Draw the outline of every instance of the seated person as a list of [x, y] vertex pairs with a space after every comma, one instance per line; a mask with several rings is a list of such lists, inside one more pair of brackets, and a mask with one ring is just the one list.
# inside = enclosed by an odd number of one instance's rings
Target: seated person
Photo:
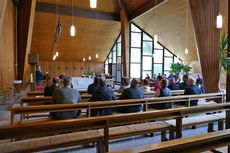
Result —
[[[134, 78], [131, 82], [131, 87], [127, 89], [125, 89], [121, 96], [120, 95], [119, 100], [126, 99], [140, 99], [144, 98], [144, 92], [143, 90], [139, 88], [139, 81], [140, 83], [139, 79]], [[118, 112], [127, 113], [138, 112], [142, 110], [142, 105], [133, 105], [135, 106], [131, 106], [121, 107], [117, 109]]]
[[[170, 97], [171, 95], [171, 91], [168, 87], [167, 89], [167, 81], [166, 79], [162, 79], [160, 82], [161, 88], [157, 90], [154, 94], [154, 97]], [[156, 109], [168, 109], [172, 108], [172, 103], [160, 103], [158, 104], [151, 104], [150, 106]]]
[[151, 79], [148, 73], [147, 72], [146, 77], [145, 79], [150, 80]]
[[93, 94], [96, 90], [97, 89], [99, 88], [99, 77], [94, 77], [94, 83], [93, 83], [89, 85], [87, 90], [88, 94]]
[[[91, 101], [93, 102], [98, 101], [108, 101], [117, 100], [116, 96], [113, 91], [114, 90], [109, 89], [105, 84], [106, 84], [105, 78], [100, 78], [99, 81], [99, 87], [93, 94], [90, 100]], [[100, 109], [92, 109], [91, 112], [91, 117], [95, 116], [99, 116], [110, 115], [113, 113], [114, 109], [112, 108], [104, 108]]]
[[65, 75], [64, 71], [62, 74], [62, 75], [59, 76], [60, 79], [64, 79]]
[[[79, 93], [77, 89], [75, 89], [71, 88], [72, 78], [71, 76], [65, 76], [65, 77], [63, 81], [64, 87], [61, 87], [55, 90], [53, 96], [52, 100], [52, 104], [72, 104], [76, 103], [81, 102], [81, 98]], [[69, 119], [73, 119], [78, 117], [79, 116], [81, 112], [77, 110], [72, 110], [74, 111], [56, 112], [51, 114], [52, 117], [59, 120]]]
[[160, 82], [162, 78], [162, 76], [160, 75], [158, 75], [156, 81], [156, 85], [154, 87], [154, 91], [157, 91], [160, 87], [161, 89]]
[[44, 96], [52, 96], [56, 88], [57, 89], [58, 88], [58, 84], [60, 80], [59, 81], [59, 77], [55, 77], [54, 79], [53, 77], [53, 85], [45, 87], [44, 92]]
[[197, 75], [196, 85], [200, 87], [202, 93], [204, 94], [205, 93], [204, 90], [202, 82], [202, 79], [200, 74]]
[[169, 88], [171, 90], [179, 90], [179, 88], [177, 84], [176, 86], [175, 79], [173, 76], [169, 81], [168, 89]]
[[145, 79], [144, 79], [140, 87], [144, 92], [150, 92], [149, 80]]
[[183, 75], [183, 82], [179, 85], [179, 89], [182, 90], [186, 89], [188, 86], [187, 79], [188, 81], [188, 75], [184, 74], [186, 75]]
[[[185, 89], [184, 94], [185, 95], [194, 95], [201, 94], [201, 92], [200, 88], [195, 85], [195, 79], [193, 78], [189, 78], [188, 81], [188, 88]], [[190, 106], [197, 106], [198, 100], [191, 100], [190, 102]]]
[[123, 78], [122, 82], [122, 86], [119, 88], [118, 93], [121, 93], [126, 89], [130, 87], [129, 82], [129, 78]]

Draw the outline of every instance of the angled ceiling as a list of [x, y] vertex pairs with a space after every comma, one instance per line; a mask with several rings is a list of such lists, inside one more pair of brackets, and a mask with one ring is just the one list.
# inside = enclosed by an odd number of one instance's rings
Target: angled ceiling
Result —
[[[117, 38], [120, 33], [120, 21], [99, 20], [91, 18], [74, 17], [74, 25], [75, 23], [77, 33], [75, 37], [70, 37], [70, 27], [72, 23], [72, 19], [71, 15], [59, 15], [63, 24], [62, 32], [58, 44], [58, 50], [60, 55], [56, 60], [71, 60], [82, 61], [84, 56], [88, 62], [88, 56], [93, 56], [91, 61], [100, 62], [104, 62], [105, 59]], [[185, 56], [184, 49], [185, 51], [186, 29], [186, 10], [188, 6], [187, 0], [168, 0], [168, 1], [137, 18], [133, 22], [153, 37], [156, 34], [158, 34], [158, 41], [161, 43], [175, 54], [180, 56], [181, 59], [185, 61], [193, 61], [198, 60], [197, 52], [196, 48], [191, 16], [189, 10], [188, 27], [188, 44], [189, 54]], [[32, 41], [31, 53], [39, 54], [41, 60], [52, 60], [51, 52], [52, 44], [56, 28], [56, 16], [54, 13], [50, 13], [37, 11], [35, 14], [35, 20]], [[119, 0], [98, 0], [98, 9], [93, 9], [89, 7], [89, 0], [74, 0], [74, 6], [78, 8], [99, 11], [116, 14], [119, 14], [120, 7], [118, 1]], [[131, 14], [151, 0], [124, 0], [124, 4], [128, 14]], [[227, 32], [227, 24], [228, 14], [227, 10], [228, 2], [227, 0], [221, 0], [221, 13], [223, 16], [223, 28], [220, 30]], [[72, 7], [72, 0], [59, 0], [59, 5]], [[37, 0], [38, 3], [43, 3], [56, 4], [56, 0]], [[96, 59], [95, 56], [98, 52], [100, 58]]]
[[[186, 11], [189, 6], [187, 0], [169, 0], [156, 8], [155, 8], [138, 18], [133, 21], [141, 28], [153, 37], [156, 33], [158, 36], [158, 41], [166, 47], [175, 54], [179, 56], [183, 61], [194, 61], [198, 60], [197, 51], [195, 44], [195, 40], [194, 36], [193, 27], [190, 11], [188, 8], [188, 20], [188, 46], [189, 52], [187, 55], [185, 54], [186, 42]], [[223, 16], [223, 27], [220, 31], [227, 31], [227, 22], [228, 14], [227, 10], [228, 2], [227, 0], [220, 0], [221, 4], [220, 9]]]
[[[121, 28], [120, 22], [118, 21], [99, 20], [91, 18], [75, 17], [73, 18], [76, 29], [76, 36], [71, 38], [70, 33], [70, 28], [72, 23], [72, 19], [71, 15], [59, 15], [62, 21], [63, 26], [61, 34], [58, 43], [58, 51], [60, 55], [56, 60], [69, 60], [82, 61], [85, 56], [87, 62], [90, 55], [93, 62], [104, 62], [108, 54], [121, 31], [120, 26]], [[40, 60], [52, 60], [51, 50], [57, 23], [56, 17], [56, 13], [51, 13], [36, 11], [35, 16], [34, 29], [33, 31], [31, 53], [39, 54]], [[118, 14], [119, 16], [120, 8], [118, 0], [98, 0], [98, 8], [94, 9], [90, 8], [90, 0], [74, 0], [74, 6], [78, 8], [86, 9], [90, 10], [99, 11], [116, 14]], [[127, 11], [131, 13], [144, 4], [149, 0], [125, 0], [124, 3], [127, 7]], [[59, 0], [59, 5], [69, 6], [69, 10], [67, 10], [71, 12], [72, 0]], [[56, 0], [37, 0], [37, 3], [56, 4]], [[96, 56], [97, 52], [100, 58], [96, 59]]]

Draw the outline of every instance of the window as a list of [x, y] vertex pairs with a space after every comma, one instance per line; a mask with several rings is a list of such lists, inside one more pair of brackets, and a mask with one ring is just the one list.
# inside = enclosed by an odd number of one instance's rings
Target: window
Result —
[[[169, 74], [171, 69], [170, 67], [172, 62], [176, 63], [180, 63], [183, 61], [180, 59], [169, 50], [159, 43], [154, 43], [153, 38], [142, 30], [137, 26], [135, 24], [131, 23], [130, 38], [130, 56], [129, 61], [130, 73], [130, 78], [140, 78], [145, 79], [147, 73], [151, 78], [156, 75], [157, 76], [160, 72], [161, 76], [163, 74]], [[121, 36], [119, 36], [117, 40], [114, 44], [106, 60], [105, 61], [105, 73], [108, 73], [108, 64], [112, 62], [112, 75], [114, 79], [115, 80], [120, 82], [123, 75], [122, 65], [123, 65], [122, 59]]]

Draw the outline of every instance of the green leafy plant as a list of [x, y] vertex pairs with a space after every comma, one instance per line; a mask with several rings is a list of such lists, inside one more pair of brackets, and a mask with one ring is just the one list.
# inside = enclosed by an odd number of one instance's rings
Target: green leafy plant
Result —
[[186, 74], [190, 74], [190, 72], [192, 68], [192, 67], [189, 66], [189, 64], [177, 63], [171, 63], [171, 67], [170, 65], [171, 69], [170, 73], [171, 73], [175, 72], [176, 76], [179, 76], [180, 71], [181, 73], [181, 68]]
[[221, 36], [220, 47], [220, 51], [219, 55], [220, 61], [220, 71], [222, 66], [228, 75], [229, 73], [230, 75], [230, 57], [229, 59], [228, 54], [230, 54], [230, 52], [228, 52], [228, 44], [229, 38], [228, 40], [228, 35], [224, 35], [226, 34], [224, 32]]
[[93, 72], [87, 72], [87, 76], [91, 75], [92, 76], [93, 76]]
[[4, 102], [5, 98], [5, 97], [7, 94], [3, 92], [7, 89], [4, 88], [2, 89], [0, 89], [0, 104], [2, 104]]

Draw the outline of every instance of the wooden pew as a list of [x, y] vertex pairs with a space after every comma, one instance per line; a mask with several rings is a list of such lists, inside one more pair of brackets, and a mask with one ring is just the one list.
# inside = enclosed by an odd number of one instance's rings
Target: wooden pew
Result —
[[[202, 113], [224, 110], [230, 111], [230, 103], [226, 103], [224, 104], [220, 104], [200, 106], [163, 110], [152, 112], [131, 113], [129, 114], [115, 115], [99, 117], [84, 118], [80, 119], [76, 119], [38, 123], [19, 125], [12, 126], [0, 127], [0, 139], [18, 138], [38, 135], [43, 134], [54, 134], [62, 132], [71, 131], [78, 131], [87, 129], [91, 128], [94, 129], [98, 128], [102, 128], [105, 130], [98, 129], [97, 131], [102, 135], [106, 150], [107, 152], [109, 149], [109, 140], [124, 137], [128, 137], [136, 135], [144, 134], [152, 132], [161, 131], [163, 139], [165, 135], [165, 130], [169, 130], [172, 128], [171, 125], [165, 126], [166, 125], [160, 126], [158, 125], [163, 121], [146, 123], [150, 126], [153, 128], [147, 128], [147, 130], [145, 126], [147, 124], [142, 122], [155, 120], [176, 118], [176, 132], [177, 138], [180, 138], [182, 134], [182, 115]], [[77, 145], [80, 140], [74, 141], [74, 139], [69, 140], [69, 139], [61, 143], [57, 144], [58, 141], [48, 141], [53, 143], [48, 146], [44, 146], [38, 143], [36, 139], [31, 139], [27, 141], [23, 139], [20, 144], [20, 149], [28, 149], [26, 150], [20, 150], [25, 152], [55, 148], [69, 144], [73, 144]], [[19, 152], [18, 148], [15, 148], [15, 143], [9, 143], [0, 145], [0, 148], [4, 148], [6, 145], [8, 149], [15, 150]], [[138, 126], [145, 125], [137, 129], [136, 127], [132, 128], [132, 123], [139, 123]], [[51, 139], [49, 137], [43, 137], [42, 140], [46, 142]], [[82, 134], [83, 140], [87, 140], [86, 143], [90, 139], [89, 137], [85, 138]], [[90, 133], [84, 133], [86, 137]], [[115, 129], [118, 126], [120, 126], [119, 130]], [[70, 133], [67, 137], [71, 137]], [[101, 142], [101, 138], [97, 140]], [[50, 140], [55, 140], [55, 135], [54, 138]], [[63, 135], [62, 139], [66, 138]], [[27, 144], [32, 144], [36, 145], [35, 146]], [[121, 130], [125, 128], [125, 131]]]
[[[106, 108], [110, 108], [126, 106], [143, 105], [144, 105], [143, 110], [146, 111], [152, 110], [153, 109], [148, 107], [149, 104], [153, 104], [170, 102], [172, 103], [176, 101], [177, 102], [182, 102], [187, 101], [187, 106], [190, 106], [190, 101], [193, 100], [197, 100], [201, 98], [211, 99], [216, 98], [220, 98], [221, 100], [224, 96], [220, 93], [216, 93], [212, 94], [194, 95], [175, 96], [173, 97], [160, 97], [141, 99], [132, 99], [115, 101], [111, 101], [93, 102], [86, 102], [74, 104], [44, 105], [31, 106], [17, 107], [12, 107], [11, 110], [11, 124], [14, 124], [14, 119], [15, 115], [21, 115], [21, 121], [23, 120], [22, 116], [26, 114], [37, 114], [42, 113], [57, 112], [61, 111], [80, 110], [87, 110], [88, 112], [88, 116], [92, 115], [91, 114], [91, 110], [93, 109]], [[40, 98], [46, 102], [50, 100], [49, 97], [27, 97], [26, 100], [33, 98], [35, 101]], [[22, 103], [21, 102], [21, 106], [24, 104]], [[28, 101], [24, 101], [22, 102], [26, 102]], [[29, 118], [28, 115], [27, 118]], [[32, 116], [35, 117], [37, 116]]]
[[153, 152], [156, 153], [177, 153], [175, 152], [182, 153], [195, 153], [202, 152], [210, 150], [214, 150], [214, 149], [226, 146], [230, 144], [230, 129], [226, 129], [221, 131], [210, 133], [179, 139], [178, 139], [170, 141], [152, 144], [144, 146], [135, 147], [133, 148], [110, 152], [113, 153], [140, 153], [138, 152], [145, 153]]
[[[39, 91], [39, 90], [37, 91], [31, 91], [27, 92], [27, 97], [33, 97], [40, 96], [44, 96], [44, 91]], [[184, 94], [184, 90], [172, 90], [171, 93], [172, 91], [172, 95], [176, 95], [180, 94], [180, 95]], [[87, 90], [79, 90], [80, 95], [88, 95]], [[150, 96], [154, 94], [156, 92], [152, 91], [150, 92], [145, 92], [145, 96]], [[118, 91], [114, 89], [113, 91], [116, 92]], [[122, 95], [119, 93], [117, 93], [117, 95]]]
[[[156, 122], [144, 123], [143, 122], [155, 120], [160, 119], [168, 119], [173, 118], [180, 119], [181, 115], [179, 110], [162, 110], [162, 111], [152, 112], [145, 112], [129, 114], [115, 115], [99, 117], [95, 117], [76, 119], [56, 121], [19, 125], [12, 126], [0, 127], [0, 139], [19, 138], [23, 137], [23, 138], [37, 135], [46, 134], [54, 134], [62, 132], [71, 131], [78, 131], [90, 129], [103, 128], [103, 131], [99, 129], [98, 132], [102, 135], [105, 146], [107, 152], [109, 145], [109, 140], [123, 137], [127, 137], [155, 132], [162, 132], [162, 140], [165, 140], [166, 130], [171, 130], [172, 126], [164, 123], [166, 122], [160, 121]], [[26, 143], [24, 147], [30, 150], [22, 150], [25, 152], [30, 151], [34, 151], [40, 147], [39, 150], [58, 147], [55, 143], [54, 146], [42, 146], [38, 143], [33, 143], [35, 146], [30, 145], [30, 147], [27, 147], [28, 143], [32, 143], [33, 140], [31, 140], [24, 142]], [[63, 142], [64, 144], [68, 144], [70, 142]], [[138, 124], [131, 125], [132, 123], [140, 123]], [[76, 142], [71, 142], [70, 144], [74, 143], [76, 146]], [[0, 144], [0, 146], [0, 148], [5, 146]], [[101, 138], [97, 140], [101, 142]], [[17, 148], [16, 151], [21, 152]], [[86, 136], [90, 134], [85, 133]], [[119, 131], [117, 129], [119, 125]], [[80, 140], [76, 141], [80, 143]], [[88, 144], [89, 140], [86, 141]], [[49, 137], [47, 139], [51, 140]], [[14, 147], [10, 149], [15, 149]], [[63, 144], [60, 145], [63, 146]]]

